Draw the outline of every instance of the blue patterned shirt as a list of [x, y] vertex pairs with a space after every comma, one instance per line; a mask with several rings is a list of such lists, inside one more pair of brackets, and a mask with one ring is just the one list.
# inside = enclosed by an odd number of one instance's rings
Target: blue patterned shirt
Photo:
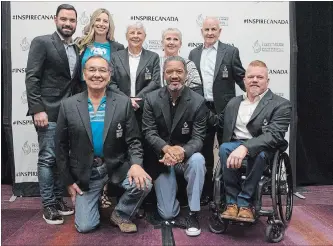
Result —
[[92, 133], [93, 142], [94, 154], [96, 156], [103, 157], [103, 138], [104, 122], [105, 114], [106, 100], [106, 96], [104, 96], [101, 100], [100, 104], [95, 115], [93, 105], [90, 99], [88, 97], [88, 110], [90, 118], [90, 121]]

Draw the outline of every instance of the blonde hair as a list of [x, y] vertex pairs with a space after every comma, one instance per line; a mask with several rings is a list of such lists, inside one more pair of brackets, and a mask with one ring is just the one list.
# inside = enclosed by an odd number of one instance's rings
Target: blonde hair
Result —
[[96, 20], [100, 14], [104, 13], [108, 15], [109, 23], [109, 29], [106, 35], [106, 39], [112, 41], [114, 41], [114, 32], [115, 28], [114, 24], [113, 19], [109, 11], [103, 8], [98, 8], [100, 9], [95, 10], [92, 15], [90, 19], [90, 22], [84, 27], [83, 32], [84, 36], [78, 39], [77, 44], [80, 51], [80, 55], [82, 53], [85, 47], [90, 45], [93, 43], [95, 34], [94, 27]]
[[172, 32], [177, 33], [178, 37], [181, 43], [182, 41], [182, 35], [181, 31], [177, 28], [168, 28], [162, 32], [162, 42], [163, 42], [167, 33]]
[[249, 66], [254, 67], [262, 67], [267, 68], [267, 66], [263, 61], [257, 60], [252, 61], [249, 65]]

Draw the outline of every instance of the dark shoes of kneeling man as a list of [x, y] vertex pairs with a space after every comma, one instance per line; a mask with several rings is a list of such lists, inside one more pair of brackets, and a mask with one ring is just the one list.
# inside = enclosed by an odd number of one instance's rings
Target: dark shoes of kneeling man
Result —
[[43, 212], [43, 217], [46, 222], [46, 223], [54, 225], [61, 224], [65, 223], [64, 222], [63, 216], [66, 216], [74, 214], [74, 209], [71, 208], [66, 205], [66, 202], [61, 199], [57, 199], [56, 202], [56, 204], [44, 207]]

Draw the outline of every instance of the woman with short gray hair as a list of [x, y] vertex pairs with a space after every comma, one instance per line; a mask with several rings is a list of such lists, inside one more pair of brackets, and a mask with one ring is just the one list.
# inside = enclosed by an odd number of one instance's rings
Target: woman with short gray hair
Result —
[[[164, 30], [162, 34], [162, 45], [164, 53], [164, 56], [160, 58], [161, 69], [163, 65], [166, 58], [172, 56], [179, 56], [179, 51], [182, 44], [182, 34], [179, 29], [175, 28], [169, 28]], [[186, 62], [186, 66], [188, 71], [185, 81], [185, 85], [189, 87], [194, 91], [198, 93], [203, 96], [203, 92], [202, 83], [199, 73], [194, 63], [188, 59], [184, 58]], [[163, 76], [163, 70], [162, 72], [161, 80], [163, 85], [164, 87], [165, 83]]]

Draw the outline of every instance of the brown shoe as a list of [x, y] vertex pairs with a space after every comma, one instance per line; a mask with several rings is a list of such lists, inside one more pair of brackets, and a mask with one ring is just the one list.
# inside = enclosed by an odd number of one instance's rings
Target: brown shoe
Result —
[[112, 224], [119, 227], [121, 231], [122, 232], [126, 233], [130, 233], [137, 232], [137, 227], [134, 223], [129, 220], [123, 218], [114, 210], [111, 215], [111, 216], [110, 220]]
[[222, 218], [227, 219], [236, 219], [238, 213], [238, 209], [237, 204], [229, 204], [227, 207], [227, 208], [221, 215]]
[[240, 207], [239, 212], [236, 219], [239, 221], [249, 222], [253, 222], [255, 221], [253, 213], [251, 208], [247, 207]]

